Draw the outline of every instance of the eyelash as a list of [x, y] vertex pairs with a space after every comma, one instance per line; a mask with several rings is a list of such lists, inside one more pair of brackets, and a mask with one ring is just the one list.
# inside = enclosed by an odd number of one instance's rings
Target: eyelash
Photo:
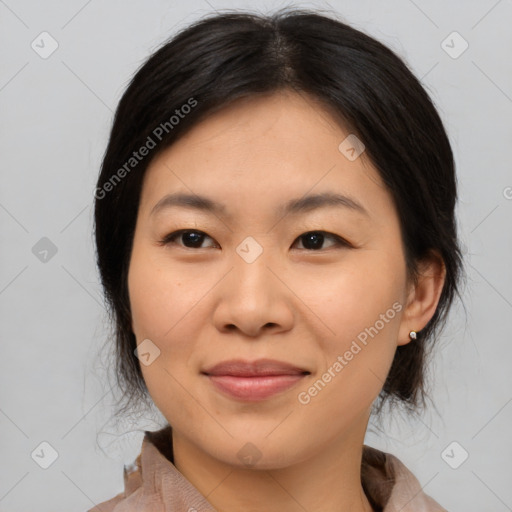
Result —
[[[298, 240], [306, 235], [317, 234], [328, 235], [324, 238], [329, 238], [335, 241], [337, 243], [332, 248], [339, 247], [352, 248], [353, 246], [343, 238], [335, 234], [320, 230], [307, 231], [295, 239]], [[175, 244], [175, 239], [181, 235], [187, 233], [194, 233], [204, 235], [209, 238], [212, 238], [201, 230], [183, 229], [171, 233], [167, 235], [161, 240], [159, 241], [159, 245], [165, 246]], [[299, 249], [311, 252], [319, 252], [327, 249]], [[195, 248], [191, 247], [187, 247], [183, 245], [184, 249], [204, 249], [201, 247]]]

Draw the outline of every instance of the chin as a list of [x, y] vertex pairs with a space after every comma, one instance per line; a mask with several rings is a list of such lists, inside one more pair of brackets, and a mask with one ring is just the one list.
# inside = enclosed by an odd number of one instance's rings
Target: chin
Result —
[[207, 452], [214, 458], [228, 465], [237, 467], [239, 469], [255, 469], [268, 470], [285, 468], [301, 462], [308, 458], [306, 450], [301, 450], [300, 446], [293, 442], [293, 438], [288, 436], [289, 442], [284, 444], [280, 440], [268, 438], [268, 430], [258, 436], [238, 436], [220, 443], [214, 442], [212, 446], [203, 446], [202, 449]]

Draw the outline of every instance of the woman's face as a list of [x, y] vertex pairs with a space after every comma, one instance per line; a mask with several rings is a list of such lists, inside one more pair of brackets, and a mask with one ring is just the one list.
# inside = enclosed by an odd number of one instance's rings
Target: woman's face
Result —
[[[362, 444], [371, 406], [383, 385], [398, 344], [409, 342], [408, 331], [421, 326], [407, 324], [404, 313], [409, 291], [399, 221], [392, 199], [372, 165], [343, 129], [309, 97], [284, 92], [241, 100], [206, 119], [155, 159], [148, 168], [143, 185], [128, 276], [133, 328], [140, 350], [142, 372], [152, 399], [178, 435], [217, 460], [241, 466], [251, 459], [262, 468], [279, 468], [301, 461], [341, 440], [353, 439]], [[257, 367], [267, 376], [250, 376], [249, 369], [228, 364], [215, 375], [207, 370], [220, 363], [235, 360], [251, 364], [263, 359], [278, 362], [274, 365]], [[187, 201], [167, 198], [175, 193], [191, 196]], [[188, 232], [168, 238], [166, 245], [160, 242], [180, 229]], [[348, 197], [327, 201], [325, 194]]]

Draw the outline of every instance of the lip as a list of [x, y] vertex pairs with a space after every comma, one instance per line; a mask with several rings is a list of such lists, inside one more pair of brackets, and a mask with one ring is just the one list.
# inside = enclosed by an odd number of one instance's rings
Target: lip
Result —
[[217, 390], [233, 398], [245, 401], [260, 401], [271, 397], [292, 387], [310, 373], [305, 369], [280, 361], [268, 359], [262, 359], [253, 361], [233, 360], [221, 362], [202, 371]]
[[239, 359], [234, 359], [220, 362], [203, 370], [205, 374], [217, 376], [221, 375], [225, 376], [227, 375], [241, 377], [271, 376], [282, 375], [297, 375], [305, 373], [309, 373], [306, 369], [281, 361], [270, 359], [260, 359], [252, 361], [247, 361]]

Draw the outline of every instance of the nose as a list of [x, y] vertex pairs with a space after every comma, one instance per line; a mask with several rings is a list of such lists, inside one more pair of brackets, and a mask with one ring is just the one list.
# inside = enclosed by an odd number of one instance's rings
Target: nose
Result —
[[264, 256], [265, 252], [255, 261], [249, 263], [235, 254], [232, 261], [234, 267], [216, 288], [219, 297], [214, 315], [214, 322], [217, 329], [223, 333], [237, 331], [251, 337], [257, 337], [266, 334], [284, 332], [291, 329], [294, 321], [293, 306], [293, 294], [283, 282], [283, 276], [279, 276], [279, 269]]

